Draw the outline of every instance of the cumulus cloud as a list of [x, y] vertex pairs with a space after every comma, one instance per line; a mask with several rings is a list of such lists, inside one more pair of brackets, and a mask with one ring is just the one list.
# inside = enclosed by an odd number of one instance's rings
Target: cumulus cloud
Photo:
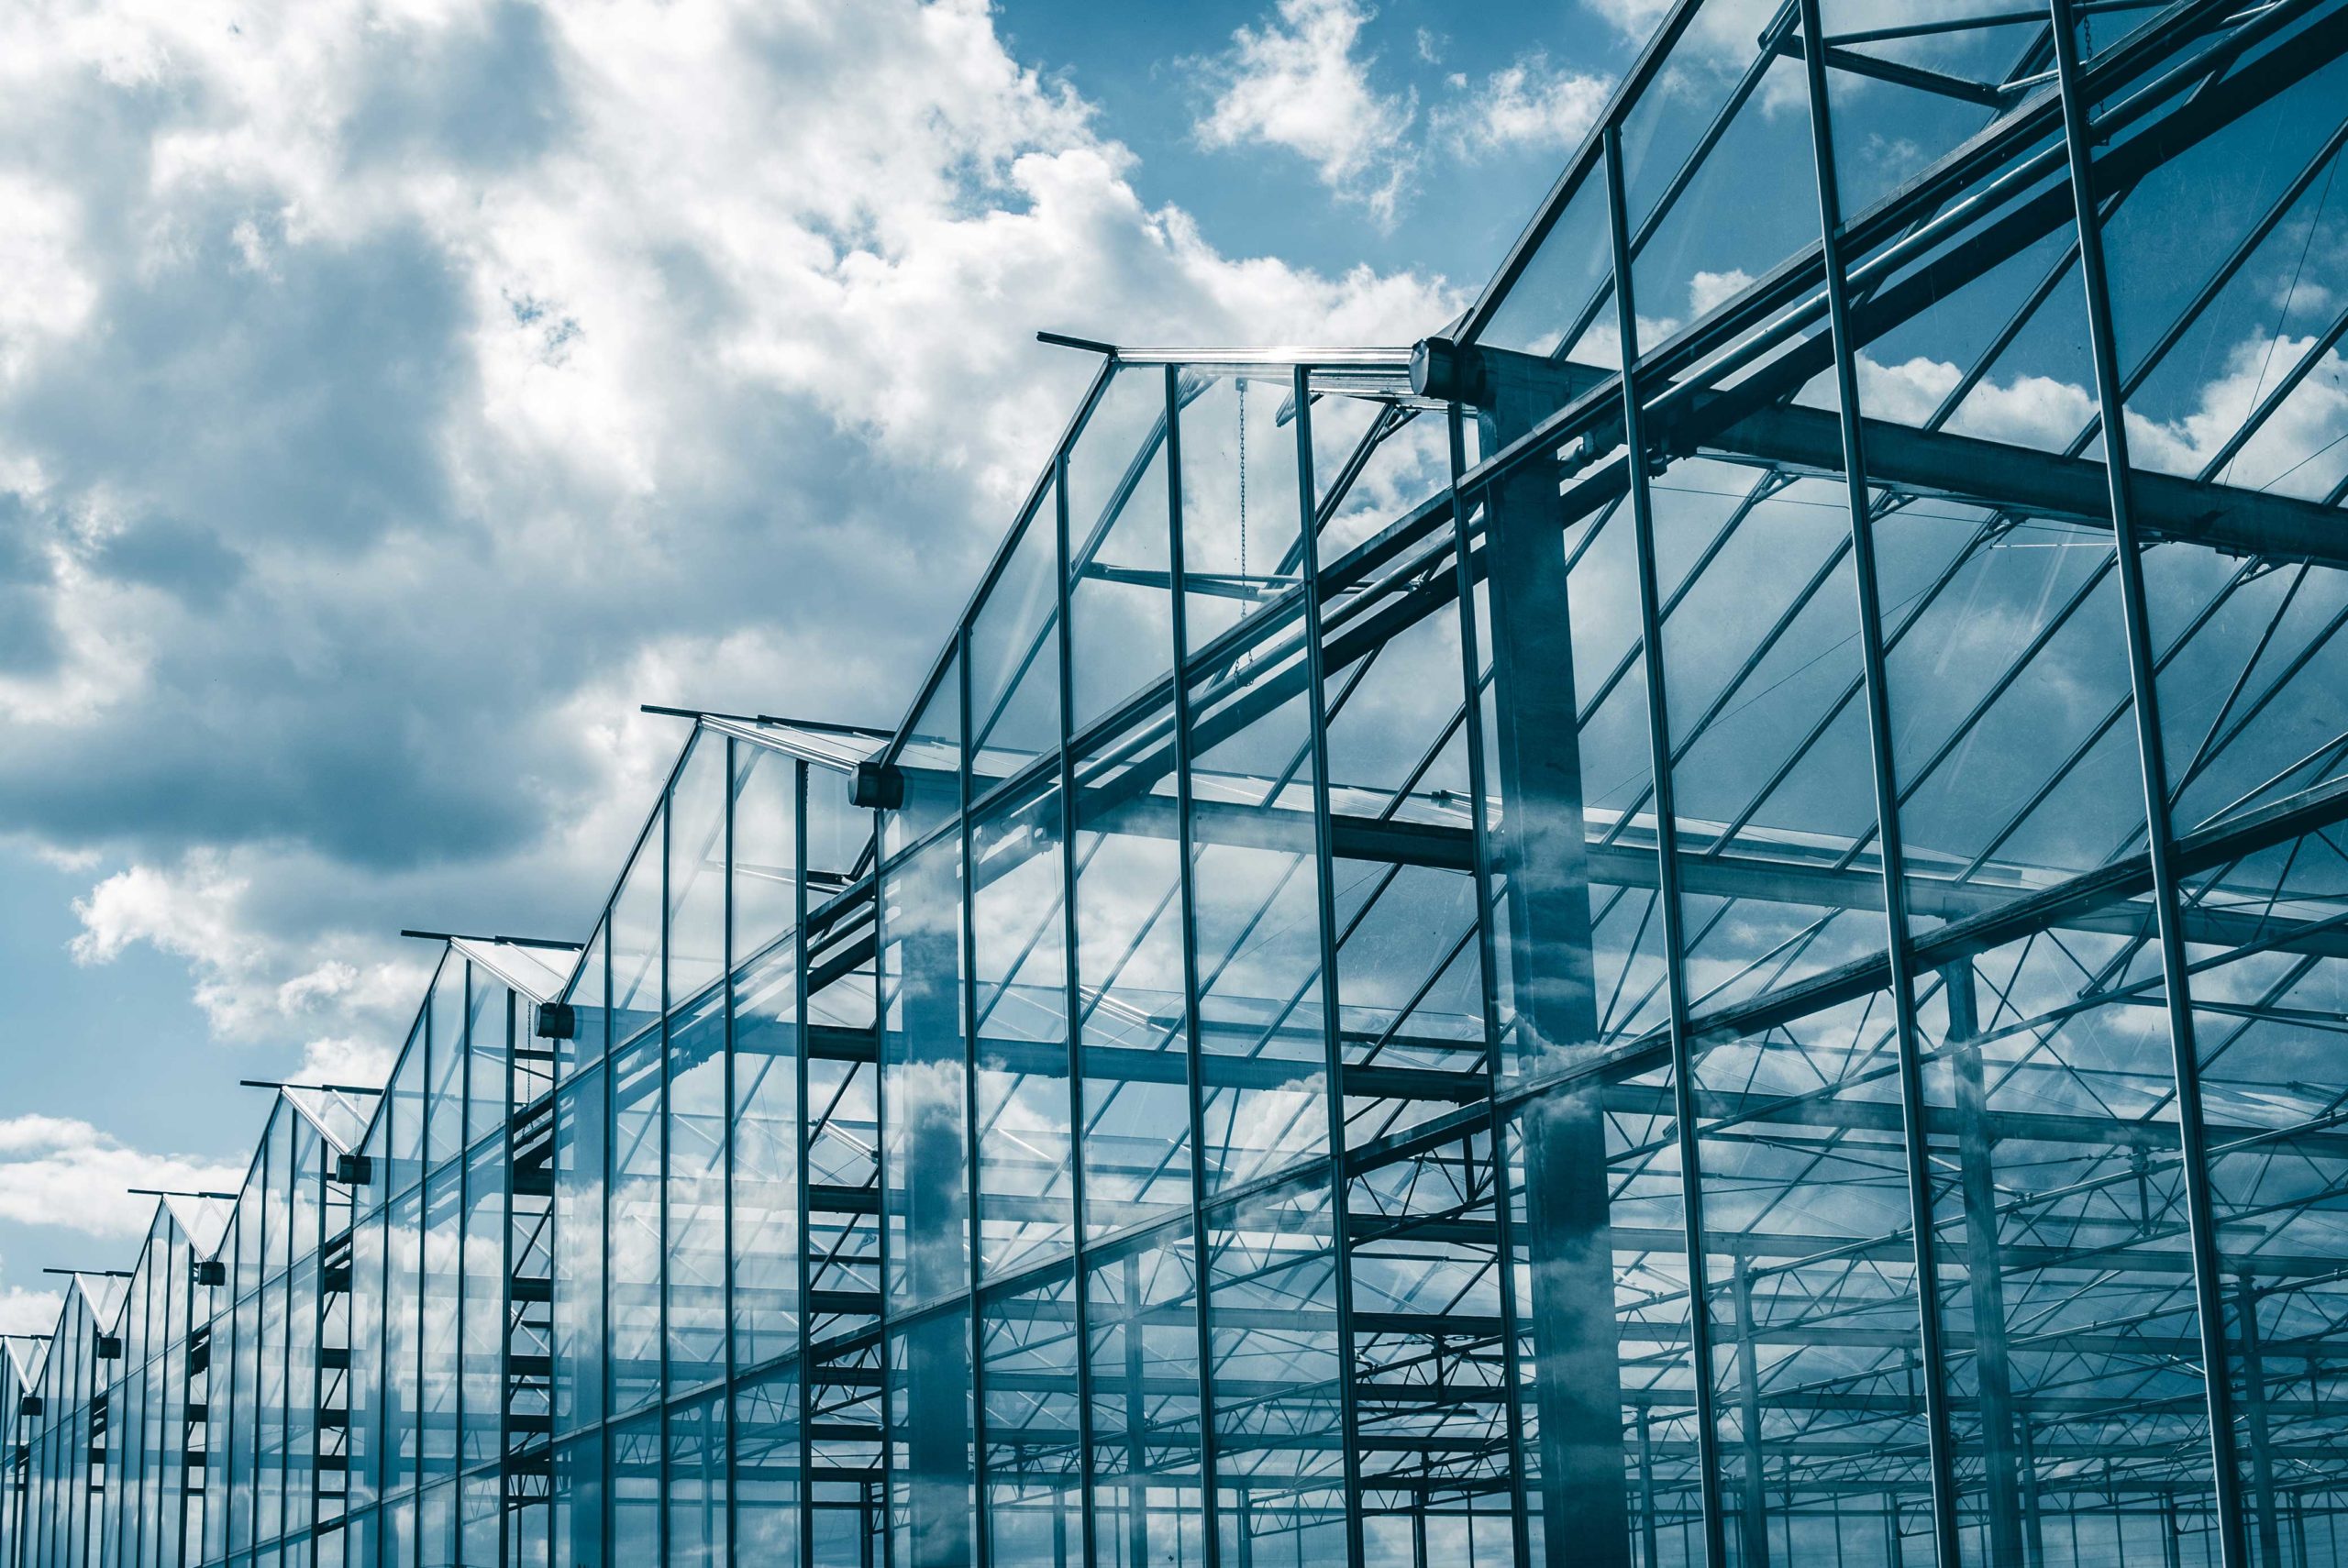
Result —
[[1237, 28], [1227, 53], [1206, 67], [1216, 90], [1213, 105], [1194, 127], [1201, 143], [1213, 149], [1260, 144], [1286, 149], [1311, 161], [1323, 182], [1342, 196], [1362, 202], [1382, 221], [1390, 222], [1417, 162], [1409, 139], [1417, 114], [1415, 93], [1380, 94], [1370, 83], [1371, 56], [1356, 52], [1361, 33], [1375, 13], [1358, 0], [1279, 0], [1276, 17], [1258, 28]]
[[[325, 0], [249, 17], [201, 4], [0, 17], [0, 812], [28, 851], [91, 868], [73, 958], [99, 966], [142, 943], [183, 959], [217, 1036], [273, 1045], [337, 1080], [371, 1077], [418, 998], [426, 954], [392, 935], [404, 924], [581, 937], [681, 731], [634, 710], [651, 700], [892, 723], [1091, 366], [1031, 339], [1039, 326], [1143, 341], [1407, 341], [1460, 306], [1442, 281], [1359, 270], [1336, 277], [1218, 251], [1184, 213], [1140, 199], [1128, 150], [1097, 133], [1090, 105], [1017, 62], [980, 0], [824, 6], [714, 0], [548, 9], [495, 0], [398, 8]], [[1366, 87], [1356, 6], [1299, 3], [1233, 41], [1230, 134], [1289, 138], [1363, 201], [1393, 188], [1414, 106]], [[1292, 121], [1265, 92], [1283, 69], [1312, 98]]]
[[[1436, 115], [1438, 131], [1459, 156], [1470, 159], [1514, 149], [1567, 149], [1579, 142], [1597, 120], [1613, 89], [1611, 78], [1553, 67], [1545, 54], [1535, 52], [1491, 74], [1456, 103], [1446, 104]], [[1465, 77], [1454, 79], [1461, 88], [1468, 87]]]
[[1724, 272], [1697, 271], [1691, 277], [1689, 290], [1691, 316], [1700, 317], [1751, 286], [1755, 279], [1742, 269], [1733, 268]]
[[14, 1286], [0, 1290], [0, 1335], [46, 1336], [54, 1329], [63, 1303], [62, 1293], [50, 1290], [38, 1290]]
[[[2137, 469], [2194, 476], [2217, 458], [2262, 401], [2314, 347], [2314, 337], [2286, 335], [2242, 339], [2223, 354], [2220, 373], [2192, 388], [2187, 404], [2165, 416], [2146, 412], [2141, 397], [2126, 416], [2130, 461]], [[2290, 394], [2216, 477], [2229, 485], [2319, 498], [2348, 469], [2348, 458], [2334, 456], [2348, 440], [2348, 360], [2328, 349]], [[2064, 450], [2097, 414], [2092, 389], [2044, 374], [1991, 375], [1970, 391], [1947, 423], [1955, 432], [2048, 450]], [[1915, 425], [1928, 417], [1963, 380], [1959, 366], [1922, 356], [1887, 365], [1862, 354], [1857, 366], [1862, 404], [1870, 416]]]
[[233, 1190], [243, 1181], [244, 1167], [184, 1154], [151, 1154], [126, 1146], [83, 1120], [29, 1114], [0, 1119], [0, 1220], [64, 1229], [94, 1238], [119, 1240], [142, 1236], [153, 1214], [155, 1198], [128, 1192], [133, 1186], [172, 1190]]

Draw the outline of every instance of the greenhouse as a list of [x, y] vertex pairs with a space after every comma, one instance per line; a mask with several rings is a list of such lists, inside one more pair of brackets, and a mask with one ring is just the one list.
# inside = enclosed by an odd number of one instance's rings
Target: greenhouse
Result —
[[604, 910], [547, 911], [553, 940], [450, 933], [388, 1087], [282, 1087], [239, 1193], [164, 1195], [127, 1270], [72, 1275], [55, 1332], [0, 1353], [0, 1568], [569, 1568], [1461, 1565], [2309, 1568], [2348, 1563], [2348, 1], [1678, 1], [1476, 304], [1413, 346], [1185, 350], [1047, 337], [1099, 367], [917, 694], [874, 693], [874, 728], [673, 709], [681, 751]]

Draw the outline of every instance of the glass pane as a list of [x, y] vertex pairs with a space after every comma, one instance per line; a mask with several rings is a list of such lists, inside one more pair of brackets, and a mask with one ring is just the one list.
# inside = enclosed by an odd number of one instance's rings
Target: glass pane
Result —
[[977, 1146], [981, 1269], [991, 1276], [1026, 1265], [1072, 1246], [1069, 1119], [1061, 797], [1055, 783], [1003, 802], [973, 825], [974, 884], [972, 930], [975, 972]]
[[1290, 403], [1292, 373], [1282, 368], [1215, 376], [1185, 370], [1176, 387], [1180, 417], [1184, 609], [1188, 644], [1196, 649], [1301, 583], [1296, 431]]
[[610, 1181], [605, 1270], [608, 1409], [622, 1415], [658, 1395], [660, 1386], [662, 1261], [661, 1043], [657, 1033], [615, 1055], [611, 1075]]
[[664, 816], [657, 812], [614, 900], [610, 913], [611, 1038], [615, 1043], [624, 1042], [658, 1020], [662, 1006], [660, 958]]
[[890, 1297], [913, 1303], [969, 1290], [967, 1088], [961, 1009], [962, 944], [959, 845], [950, 836], [892, 869], [884, 879], [882, 952], [884, 1148]]
[[1019, 530], [1000, 574], [972, 620], [969, 638], [970, 767], [973, 776], [1000, 777], [1014, 771], [1036, 755], [1056, 747], [1060, 725], [1056, 572], [1058, 513], [1055, 495], [1048, 487]]
[[798, 761], [757, 745], [737, 745], [735, 749], [733, 884], [733, 953], [737, 963], [756, 954], [796, 923], [797, 876]]
[[666, 1297], [669, 1389], [685, 1390], [725, 1373], [726, 1234], [725, 1231], [727, 1098], [725, 1093], [725, 997], [716, 992], [672, 1023], [668, 1097], [666, 1241], [661, 1258]]
[[1317, 1185], [1271, 1190], [1208, 1218], [1210, 1384], [1215, 1417], [1217, 1525], [1224, 1559], [1293, 1567], [1345, 1561], [1346, 1492], [1337, 1382], [1346, 1371], [1337, 1326], [1334, 1205], [1326, 1189]]
[[772, 1375], [743, 1385], [735, 1394], [733, 1421], [735, 1515], [732, 1532], [737, 1562], [792, 1563], [799, 1561], [803, 1498], [798, 1365], [793, 1364]]
[[1081, 1559], [1082, 1545], [1077, 1326], [1073, 1277], [1065, 1264], [1051, 1278], [1013, 1294], [992, 1296], [982, 1303], [980, 1319], [986, 1491], [982, 1511], [993, 1562], [1058, 1563]]
[[600, 1065], [558, 1089], [555, 1106], [552, 1357], [555, 1430], [562, 1433], [597, 1421], [604, 1408], [604, 1212], [607, 1123], [604, 1069]]
[[1093, 1236], [1188, 1209], [1192, 1176], [1180, 844], [1171, 737], [1162, 721], [1103, 743], [1077, 764], [1076, 900], [1086, 1227]]
[[734, 1043], [733, 1166], [732, 1170], [733, 1306], [737, 1364], [757, 1366], [796, 1349], [802, 1241], [796, 1197], [800, 1168], [800, 1051], [794, 955], [787, 944], [762, 960], [738, 982]]
[[936, 1311], [891, 1334], [889, 1341], [890, 1495], [892, 1561], [905, 1568], [957, 1568], [972, 1561], [975, 1498], [969, 1302]]
[[697, 731], [670, 792], [669, 809], [667, 997], [678, 1004], [715, 981], [725, 970], [726, 766], [727, 739]]
[[1168, 373], [1155, 367], [1118, 371], [1105, 388], [1068, 456], [1071, 699], [1074, 726], [1080, 731], [1102, 714], [1113, 702], [1163, 677], [1172, 667], [1170, 561], [1165, 465]]
[[1325, 1017], [1321, 984], [1320, 880], [1312, 817], [1311, 741], [1302, 653], [1293, 640], [1299, 619], [1292, 610], [1257, 628], [1257, 641], [1271, 646], [1249, 661], [1196, 679], [1192, 699], [1192, 930], [1200, 994], [1197, 1013], [1208, 1191], [1243, 1182], [1325, 1150], [1328, 1137]]
[[1201, 1418], [1196, 1238], [1187, 1223], [1179, 1223], [1091, 1262], [1087, 1275], [1094, 1515], [1099, 1561], [1124, 1568], [1202, 1561], [1203, 1501], [1200, 1480]]

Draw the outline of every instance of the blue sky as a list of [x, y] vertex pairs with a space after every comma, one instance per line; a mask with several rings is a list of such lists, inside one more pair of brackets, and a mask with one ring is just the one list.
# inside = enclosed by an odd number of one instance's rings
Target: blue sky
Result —
[[45, 1264], [125, 1264], [146, 1215], [126, 1185], [234, 1185], [267, 1104], [238, 1078], [379, 1074], [426, 977], [403, 925], [581, 936], [680, 734], [647, 700], [891, 723], [1090, 366], [1031, 340], [1039, 326], [1139, 342], [1410, 341], [1462, 308], [1520, 228], [1661, 6], [1652, 0], [1461, 7], [1403, 0], [1113, 6], [1050, 0], [535, 6], [488, 0], [307, 0], [299, 5], [116, 3], [15, 7], [0, 28], [0, 964], [13, 1027], [0, 1051], [0, 1330], [46, 1326]]

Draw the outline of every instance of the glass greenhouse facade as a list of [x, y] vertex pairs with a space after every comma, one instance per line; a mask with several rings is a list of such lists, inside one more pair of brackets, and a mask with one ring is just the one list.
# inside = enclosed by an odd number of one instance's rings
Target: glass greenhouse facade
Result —
[[891, 731], [703, 712], [584, 945], [452, 936], [387, 1090], [284, 1088], [240, 1194], [164, 1197], [131, 1273], [73, 1275], [55, 1333], [0, 1354], [0, 1566], [14, 1568], [1150, 1564], [2289, 1566], [2348, 1563], [2348, 0], [1678, 3], [1478, 304], [1415, 348], [1168, 351], [1077, 342], [1101, 367], [904, 720]]

